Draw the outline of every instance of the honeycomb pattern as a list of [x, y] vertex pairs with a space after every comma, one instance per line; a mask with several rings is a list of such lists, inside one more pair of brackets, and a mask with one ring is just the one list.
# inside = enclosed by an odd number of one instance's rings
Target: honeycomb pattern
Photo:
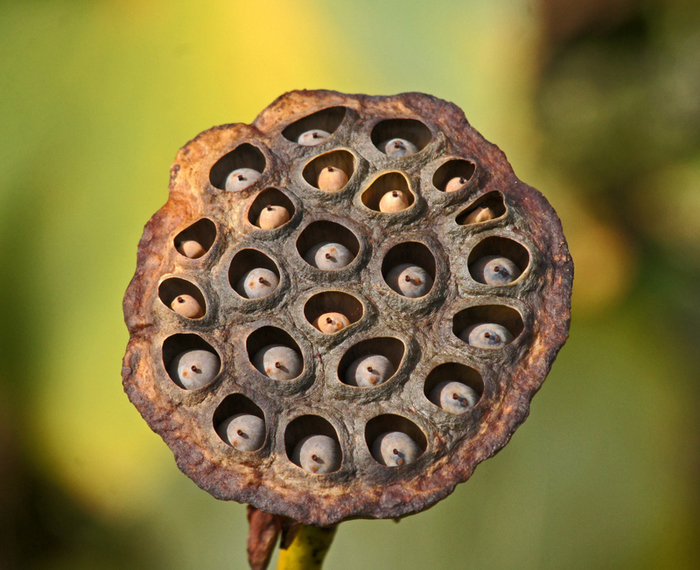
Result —
[[[261, 114], [253, 125], [230, 125], [209, 130], [182, 148], [171, 173], [171, 199], [148, 225], [140, 246], [138, 270], [125, 299], [125, 311], [132, 336], [125, 361], [125, 389], [151, 426], [173, 448], [179, 467], [215, 496], [244, 502], [312, 524], [329, 524], [350, 516], [398, 516], [426, 508], [468, 477], [476, 464], [499, 449], [526, 415], [529, 402], [567, 334], [571, 264], [556, 216], [540, 194], [516, 180], [500, 151], [479, 137], [452, 105], [419, 93], [381, 99], [322, 92], [298, 92], [286, 95]], [[299, 449], [311, 435], [332, 439], [339, 455], [330, 472], [312, 472], [299, 458]], [[395, 464], [380, 456], [378, 438], [393, 431], [411, 439], [418, 451]], [[237, 435], [248, 438], [241, 423], [249, 415], [265, 430], [252, 449], [232, 445]], [[543, 217], [554, 225], [555, 235], [537, 229]], [[548, 321], [546, 300], [551, 310], [563, 306], [556, 322]], [[441, 403], [440, 392], [450, 388], [453, 401]]]

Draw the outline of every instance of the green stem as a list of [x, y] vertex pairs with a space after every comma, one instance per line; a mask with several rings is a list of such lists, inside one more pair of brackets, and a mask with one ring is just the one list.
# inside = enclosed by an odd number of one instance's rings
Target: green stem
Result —
[[321, 569], [323, 561], [330, 547], [338, 526], [321, 528], [313, 526], [301, 525], [288, 548], [281, 548], [278, 563], [277, 570], [317, 570]]

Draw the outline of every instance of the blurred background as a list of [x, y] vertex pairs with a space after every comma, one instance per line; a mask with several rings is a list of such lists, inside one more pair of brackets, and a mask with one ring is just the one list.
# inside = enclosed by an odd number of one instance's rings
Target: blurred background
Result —
[[166, 445], [152, 433], [121, 390], [120, 363], [128, 337], [122, 318], [121, 299], [135, 268], [136, 247], [145, 222], [167, 199], [168, 170], [178, 148], [201, 131], [218, 124], [250, 121], [282, 92], [302, 87], [376, 94], [423, 91], [457, 103], [480, 133], [503, 148], [519, 177], [542, 191], [560, 213], [576, 267], [571, 335], [524, 424], [501, 454], [479, 466], [471, 480], [429, 511], [403, 520], [343, 522], [326, 562], [329, 569], [700, 568], [700, 349], [700, 3], [689, 0], [448, 0], [443, 2], [290, 0], [179, 2], [127, 0], [4, 0], [0, 2], [0, 550], [0, 568], [57, 569], [107, 568], [208, 569], [245, 568], [245, 506], [216, 501], [179, 472]]

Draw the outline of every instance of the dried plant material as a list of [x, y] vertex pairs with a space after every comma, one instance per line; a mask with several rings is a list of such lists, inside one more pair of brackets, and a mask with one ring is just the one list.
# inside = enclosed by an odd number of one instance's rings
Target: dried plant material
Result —
[[[130, 339], [123, 365], [124, 390], [149, 424], [173, 450], [179, 468], [216, 498], [252, 503], [249, 553], [254, 568], [263, 568], [278, 533], [289, 543], [297, 528], [289, 519], [324, 528], [349, 518], [397, 518], [429, 508], [470, 477], [477, 464], [500, 450], [528, 415], [530, 400], [540, 387], [568, 333], [573, 267], [556, 213], [540, 193], [516, 178], [503, 153], [470, 126], [460, 108], [419, 92], [380, 98], [323, 91], [298, 91], [281, 96], [250, 124], [229, 124], [203, 132], [180, 150], [172, 167], [168, 201], [147, 225], [139, 248], [137, 269], [123, 302]], [[489, 256], [509, 259], [521, 273], [503, 285], [476, 282], [468, 267]], [[174, 298], [187, 294], [199, 301], [206, 318], [180, 318], [168, 309]], [[253, 169], [264, 180], [227, 192], [226, 177], [238, 169]], [[409, 200], [396, 216], [381, 213], [379, 200], [396, 188]], [[239, 432], [257, 440], [244, 452], [229, 444]], [[248, 418], [231, 433], [220, 431], [230, 418]], [[302, 446], [313, 439], [326, 443], [306, 453]], [[323, 169], [329, 175], [345, 174], [333, 182], [320, 182]], [[206, 378], [189, 380], [194, 365]], [[322, 335], [312, 325], [336, 325]]]

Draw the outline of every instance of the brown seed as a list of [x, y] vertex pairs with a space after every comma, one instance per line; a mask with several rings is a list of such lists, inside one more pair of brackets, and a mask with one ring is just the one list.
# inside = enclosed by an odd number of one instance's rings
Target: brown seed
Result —
[[200, 318], [205, 314], [199, 302], [193, 297], [187, 294], [183, 294], [178, 296], [172, 301], [171, 306], [172, 310], [178, 314], [188, 318]]
[[474, 211], [469, 214], [465, 219], [465, 224], [471, 224], [478, 223], [490, 220], [496, 217], [493, 211], [488, 207], [477, 207]]
[[322, 170], [319, 174], [317, 182], [319, 189], [328, 192], [336, 192], [342, 189], [348, 183], [348, 176], [344, 171], [337, 167], [329, 166]]
[[290, 219], [290, 215], [287, 209], [282, 206], [269, 205], [262, 209], [262, 210], [256, 221], [256, 225], [265, 230], [278, 228], [284, 224]]
[[176, 246], [177, 251], [188, 258], [194, 259], [198, 258], [204, 255], [206, 251], [202, 245], [198, 241], [194, 240], [183, 240], [180, 244]]
[[449, 180], [445, 188], [445, 192], [455, 192], [460, 190], [464, 188], [469, 180], [463, 177], [455, 177]]
[[379, 211], [385, 213], [393, 213], [401, 211], [409, 207], [409, 200], [405, 193], [399, 190], [392, 190], [383, 195], [379, 203]]
[[341, 313], [333, 312], [321, 314], [313, 323], [313, 326], [325, 334], [332, 334], [336, 333], [350, 325], [350, 322], [346, 316]]

